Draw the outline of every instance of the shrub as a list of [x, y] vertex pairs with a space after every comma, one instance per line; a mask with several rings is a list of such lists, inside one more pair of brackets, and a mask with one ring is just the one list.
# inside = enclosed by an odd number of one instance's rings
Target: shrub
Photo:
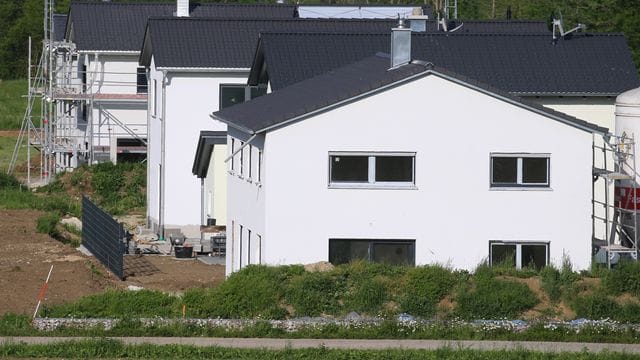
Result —
[[130, 291], [119, 291], [109, 290], [104, 293], [96, 295], [92, 295], [82, 298], [74, 303], [43, 308], [43, 315], [47, 317], [80, 317], [89, 318], [112, 317], [116, 318], [131, 317], [171, 317], [176, 316], [181, 313], [180, 299], [159, 291], [143, 290], [134, 292]]
[[350, 292], [345, 295], [344, 303], [347, 311], [354, 311], [360, 313], [367, 313], [372, 314], [380, 311], [386, 298], [387, 291], [385, 285], [381, 279], [371, 278], [367, 278], [354, 283]]
[[428, 265], [430, 266], [418, 267], [411, 269], [407, 272], [407, 279], [405, 293], [400, 305], [403, 311], [414, 315], [423, 316], [431, 316], [435, 313], [437, 303], [450, 293], [455, 284], [456, 280], [454, 275], [450, 270], [438, 265]]
[[510, 281], [496, 279], [483, 274], [475, 277], [471, 286], [467, 285], [460, 288], [455, 298], [457, 305], [454, 310], [454, 314], [465, 319], [488, 319], [515, 318], [521, 315], [525, 311], [530, 309], [539, 302], [535, 295], [526, 284]]
[[575, 297], [571, 304], [573, 309], [578, 317], [595, 320], [612, 318], [614, 314], [620, 313], [620, 306], [610, 297], [597, 291], [596, 293]]
[[558, 301], [560, 298], [562, 290], [562, 284], [560, 272], [554, 267], [550, 265], [544, 268], [540, 271], [541, 285], [542, 289], [546, 292], [550, 300], [554, 301]]
[[17, 189], [21, 187], [21, 183], [13, 176], [5, 173], [4, 172], [0, 172], [0, 189]]
[[632, 261], [621, 261], [615, 268], [605, 274], [602, 280], [604, 288], [613, 294], [620, 294], [626, 292], [632, 293], [637, 296], [640, 296], [640, 262]]
[[335, 314], [340, 311], [339, 300], [345, 292], [345, 284], [344, 277], [333, 277], [331, 273], [323, 272], [307, 272], [300, 276], [292, 278], [285, 294], [285, 300], [292, 305], [297, 316], [317, 316], [323, 314]]
[[190, 309], [200, 309], [195, 312], [201, 316], [206, 316], [228, 318], [270, 318], [279, 319], [285, 317], [286, 311], [279, 306], [283, 291], [281, 277], [277, 268], [265, 266], [251, 265], [233, 274], [217, 288], [212, 290], [210, 296], [206, 298], [204, 303], [200, 305], [193, 302], [194, 294], [184, 299]]
[[54, 238], [59, 236], [59, 232], [57, 228], [57, 225], [60, 220], [61, 216], [60, 212], [52, 211], [53, 212], [48, 212], [40, 216], [37, 220], [36, 231], [39, 233], [44, 233], [49, 235]]

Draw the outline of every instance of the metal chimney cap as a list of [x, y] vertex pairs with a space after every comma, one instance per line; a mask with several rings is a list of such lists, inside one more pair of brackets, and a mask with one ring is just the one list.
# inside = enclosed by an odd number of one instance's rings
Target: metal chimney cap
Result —
[[407, 24], [406, 23], [406, 19], [404, 17], [400, 17], [399, 13], [398, 15], [398, 24], [397, 28], [402, 28], [400, 29], [408, 28]]

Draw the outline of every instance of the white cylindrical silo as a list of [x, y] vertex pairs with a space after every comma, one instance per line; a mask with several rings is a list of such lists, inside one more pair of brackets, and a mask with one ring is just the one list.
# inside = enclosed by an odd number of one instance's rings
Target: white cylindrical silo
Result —
[[[617, 136], [618, 148], [619, 169], [617, 171], [630, 177], [630, 179], [622, 180], [617, 180], [615, 184], [616, 206], [636, 213], [635, 217], [633, 213], [623, 212], [620, 220], [623, 225], [633, 226], [634, 218], [640, 220], [640, 177], [636, 168], [640, 163], [640, 88], [636, 88], [623, 93], [616, 98], [615, 111], [615, 135]], [[621, 244], [629, 246], [632, 244]]]

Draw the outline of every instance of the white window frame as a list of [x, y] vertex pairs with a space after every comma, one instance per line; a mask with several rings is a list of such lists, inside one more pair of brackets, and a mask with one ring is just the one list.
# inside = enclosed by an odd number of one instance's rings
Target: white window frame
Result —
[[[330, 151], [328, 155], [328, 187], [334, 189], [344, 189], [346, 188], [353, 189], [417, 189], [415, 184], [416, 178], [416, 152], [354, 152]], [[331, 160], [333, 156], [355, 156], [368, 157], [368, 182], [336, 182], [332, 181], [332, 164]], [[390, 157], [394, 156], [401, 157], [412, 157], [412, 181], [405, 182], [395, 181], [389, 182], [375, 181], [376, 167], [376, 157]]]
[[548, 266], [550, 263], [550, 241], [512, 241], [490, 240], [489, 243], [489, 254], [488, 258], [490, 267], [494, 265], [492, 262], [492, 253], [493, 245], [516, 245], [516, 252], [515, 256], [516, 264], [516, 269], [522, 269], [523, 266], [522, 261], [522, 245], [546, 246], [546, 253], [545, 266]]
[[247, 178], [246, 180], [251, 183], [253, 181], [252, 177], [253, 173], [253, 164], [252, 160], [253, 158], [252, 154], [253, 150], [253, 146], [250, 144], [247, 146], [248, 150], [248, 171]]
[[231, 137], [230, 152], [230, 168], [229, 172], [232, 174], [234, 174], [235, 170], [235, 153], [234, 155], [235, 149], [235, 138]]
[[[551, 185], [551, 154], [547, 153], [490, 153], [490, 185], [491, 189], [500, 190], [506, 190], [515, 188], [518, 189], [550, 189]], [[517, 158], [517, 176], [516, 183], [493, 183], [493, 159], [498, 157], [513, 158]], [[547, 161], [547, 179], [546, 183], [525, 183], [523, 180], [523, 158], [545, 158]]]
[[240, 145], [239, 150], [240, 148], [239, 155], [239, 170], [238, 174], [239, 178], [243, 179], [244, 177], [244, 166], [245, 168], [244, 159], [244, 153], [245, 149], [244, 144], [246, 144], [242, 141], [240, 141]]
[[257, 180], [256, 184], [259, 186], [261, 186], [262, 182], [262, 170], [263, 154], [263, 150], [259, 149], [258, 150], [257, 169]]

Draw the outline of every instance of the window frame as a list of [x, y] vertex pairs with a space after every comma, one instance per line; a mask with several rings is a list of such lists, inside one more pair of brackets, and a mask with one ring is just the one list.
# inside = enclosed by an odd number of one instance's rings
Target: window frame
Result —
[[[416, 162], [417, 152], [360, 152], [338, 151], [329, 151], [328, 156], [328, 187], [334, 189], [389, 189], [417, 189], [416, 184]], [[367, 157], [367, 182], [343, 181], [336, 181], [332, 180], [332, 158], [337, 156]], [[376, 181], [376, 157], [408, 157], [412, 158], [411, 181]]]
[[526, 269], [527, 264], [523, 264], [522, 263], [522, 246], [546, 246], [545, 263], [544, 267], [549, 266], [550, 262], [550, 241], [522, 241], [514, 240], [516, 241], [504, 240], [490, 240], [489, 243], [488, 261], [490, 266], [494, 266], [493, 261], [493, 245], [500, 245], [507, 246], [512, 245], [516, 247], [515, 260], [515, 268], [519, 270], [523, 268], [523, 265]]
[[231, 163], [229, 167], [229, 173], [234, 174], [236, 170], [235, 167], [235, 160], [236, 154], [234, 154], [236, 145], [236, 139], [233, 137], [231, 137], [231, 153], [229, 154], [230, 158], [229, 160]]
[[[138, 66], [136, 70], [136, 93], [139, 94], [148, 94], [148, 87], [147, 76], [146, 67], [142, 67]], [[141, 82], [141, 79], [145, 80], [143, 81], [145, 82]]]
[[[503, 190], [516, 188], [517, 189], [551, 189], [551, 153], [507, 153], [495, 152], [490, 154], [489, 164], [490, 188], [492, 189]], [[494, 182], [494, 158], [516, 158], [516, 183], [504, 183]], [[542, 158], [546, 159], [546, 183], [536, 183], [524, 182], [523, 175], [524, 163], [525, 159], [537, 159]]]
[[410, 261], [403, 265], [415, 266], [416, 260], [416, 239], [404, 239], [400, 238], [394, 239], [386, 238], [382, 239], [372, 238], [329, 238], [327, 246], [328, 254], [327, 260], [336, 266], [332, 261], [332, 242], [338, 241], [343, 242], [355, 241], [356, 242], [368, 242], [367, 247], [367, 259], [350, 259], [349, 262], [364, 260], [373, 263], [379, 263], [374, 260], [375, 251], [374, 250], [375, 245], [388, 244], [407, 245], [409, 250], [407, 255]]

